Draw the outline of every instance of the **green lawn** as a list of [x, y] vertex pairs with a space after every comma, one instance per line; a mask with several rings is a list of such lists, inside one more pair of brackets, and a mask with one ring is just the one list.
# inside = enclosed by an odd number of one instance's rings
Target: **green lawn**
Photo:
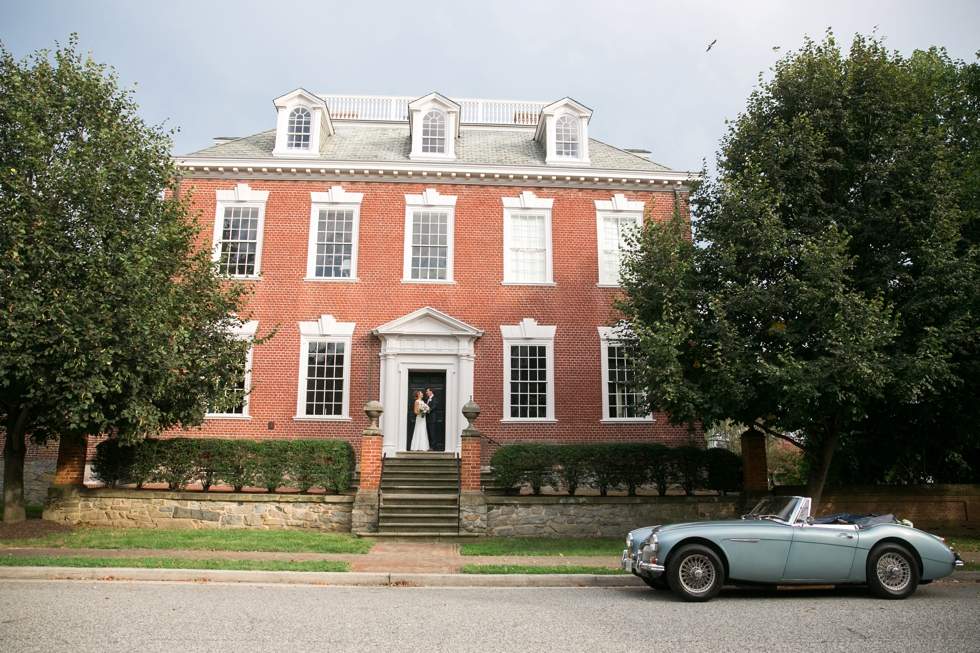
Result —
[[967, 536], [963, 537], [954, 537], [946, 537], [946, 543], [960, 553], [967, 552], [980, 552], [980, 537], [971, 537]]
[[79, 527], [75, 531], [65, 534], [53, 534], [43, 538], [28, 540], [12, 540], [4, 543], [6, 547], [49, 547], [109, 549], [200, 550], [285, 552], [336, 553], [368, 553], [373, 543], [345, 534], [332, 534], [306, 531], [200, 530], [162, 529], [116, 529], [96, 527]]
[[461, 554], [467, 556], [620, 556], [625, 547], [625, 539], [571, 539], [498, 537], [500, 538], [486, 538], [478, 542], [461, 544]]
[[958, 570], [963, 571], [980, 571], [980, 563], [972, 563], [966, 562], [963, 567], [958, 568]]
[[[43, 510], [43, 505], [26, 505], [25, 508], [26, 518], [30, 519], [37, 518], [41, 518]], [[3, 502], [0, 500], [0, 515], [2, 515]]]
[[97, 568], [117, 567], [140, 568], [228, 570], [269, 571], [336, 572], [348, 572], [351, 568], [351, 563], [340, 561], [290, 561], [266, 560], [191, 559], [130, 557], [122, 558], [76, 557], [20, 557], [2, 556], [0, 560], [0, 566], [27, 566]]
[[460, 573], [467, 574], [580, 574], [605, 575], [614, 575], [627, 574], [628, 572], [618, 568], [574, 565], [564, 566], [557, 565], [549, 566], [519, 565], [479, 565], [467, 564], [461, 566]]

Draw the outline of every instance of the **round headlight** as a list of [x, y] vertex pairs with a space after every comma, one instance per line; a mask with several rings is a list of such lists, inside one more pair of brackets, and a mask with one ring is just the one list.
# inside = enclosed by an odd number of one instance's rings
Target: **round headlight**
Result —
[[629, 533], [626, 539], [626, 545], [628, 549], [632, 549], [633, 548], [634, 540], [632, 533]]
[[651, 549], [653, 553], [657, 553], [658, 549], [659, 542], [656, 534], [651, 534], [646, 543]]

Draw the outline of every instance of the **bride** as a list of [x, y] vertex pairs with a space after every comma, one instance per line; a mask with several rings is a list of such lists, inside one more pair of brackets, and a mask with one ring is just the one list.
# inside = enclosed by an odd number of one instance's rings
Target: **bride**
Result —
[[412, 438], [411, 451], [429, 451], [430, 449], [427, 434], [427, 430], [424, 415], [419, 413], [420, 404], [425, 404], [422, 391], [414, 391], [415, 400], [414, 405], [414, 412], [416, 416], [415, 426]]

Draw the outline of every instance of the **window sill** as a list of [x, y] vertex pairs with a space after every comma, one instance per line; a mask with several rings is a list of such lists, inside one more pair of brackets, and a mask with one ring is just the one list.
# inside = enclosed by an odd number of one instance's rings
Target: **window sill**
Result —
[[508, 281], [504, 281], [499, 285], [506, 286], [529, 286], [550, 287], [554, 287], [558, 284], [554, 282], [526, 282]]
[[205, 415], [205, 420], [249, 420], [252, 418], [248, 415], [232, 414], [213, 414], [209, 413]]
[[622, 286], [618, 283], [601, 283], [601, 282], [596, 284], [596, 287], [603, 288], [618, 288]]
[[548, 418], [502, 418], [499, 423], [525, 423], [532, 424], [536, 423], [543, 424], [554, 424], [558, 423], [558, 419]]
[[353, 421], [349, 416], [316, 416], [298, 415], [291, 418], [295, 421], [323, 421], [346, 422]]
[[260, 274], [253, 275], [219, 275], [224, 279], [233, 280], [252, 281], [256, 281], [262, 278]]
[[307, 277], [302, 280], [308, 282], [324, 282], [343, 283], [348, 282], [353, 283], [361, 281], [356, 277]]
[[456, 285], [457, 282], [454, 280], [434, 280], [412, 279], [401, 279], [399, 282], [409, 284], [420, 284], [443, 285]]
[[599, 424], [621, 424], [625, 423], [650, 424], [656, 423], [656, 420], [652, 418], [606, 418], [600, 420]]

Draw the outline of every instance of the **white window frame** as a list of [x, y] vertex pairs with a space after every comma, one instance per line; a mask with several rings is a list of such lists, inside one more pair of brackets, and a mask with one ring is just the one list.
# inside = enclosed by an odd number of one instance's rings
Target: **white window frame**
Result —
[[[555, 286], [553, 278], [552, 216], [553, 198], [538, 198], [532, 191], [525, 191], [517, 198], [502, 197], [504, 209], [503, 250], [503, 278], [502, 285]], [[543, 214], [545, 219], [545, 245], [546, 253], [545, 280], [539, 282], [517, 281], [511, 262], [512, 218], [514, 214]]]
[[[352, 337], [356, 324], [337, 322], [332, 315], [322, 315], [316, 322], [299, 322], [300, 338], [300, 346], [297, 403], [296, 414], [293, 419], [297, 421], [330, 421], [348, 422], [352, 419], [349, 414], [351, 353]], [[335, 343], [343, 343], [345, 347], [343, 377], [342, 415], [305, 415], [307, 383], [308, 349], [310, 344], [318, 342]]]
[[[314, 115], [314, 111], [304, 105], [300, 105], [292, 108], [289, 112], [287, 120], [286, 141], [286, 148], [291, 151], [303, 152], [307, 152], [313, 149]], [[290, 143], [290, 136], [303, 135], [296, 132], [290, 131], [290, 126], [294, 123], [293, 118], [293, 114], [304, 110], [309, 121], [309, 133], [305, 134], [307, 138], [306, 142], [303, 146], [298, 146]]]
[[635, 423], [652, 423], [656, 421], [651, 414], [646, 416], [638, 417], [627, 417], [617, 418], [609, 417], [610, 410], [609, 393], [609, 365], [608, 360], [609, 348], [621, 346], [621, 338], [615, 327], [598, 327], [601, 344], [601, 380], [602, 412], [600, 423], [606, 424]]
[[[247, 420], [251, 419], [249, 411], [254, 346], [249, 348], [246, 359], [244, 379], [244, 403], [242, 413], [221, 413], [207, 412], [204, 419], [239, 420]], [[254, 340], [258, 325], [258, 321], [249, 321], [232, 330], [233, 337], [240, 339]]]
[[[357, 271], [359, 232], [360, 207], [363, 197], [363, 193], [349, 193], [339, 186], [334, 186], [327, 192], [311, 192], [311, 206], [310, 229], [308, 244], [308, 255], [306, 275], [303, 281], [327, 282], [358, 282]], [[316, 256], [319, 213], [325, 210], [353, 210], [353, 216], [351, 262], [351, 273], [349, 277], [315, 277], [316, 267]]]
[[216, 190], [216, 210], [213, 235], [213, 244], [212, 259], [216, 264], [220, 263], [224, 214], [226, 208], [258, 208], [258, 222], [254, 271], [252, 275], [221, 275], [228, 278], [245, 279], [259, 279], [261, 275], [261, 262], [263, 245], [265, 212], [269, 191], [259, 191], [251, 189], [248, 184], [240, 183], [232, 190]]
[[[449, 125], [450, 123], [446, 113], [440, 109], [432, 108], [424, 113], [422, 117], [422, 144], [421, 151], [423, 155], [438, 155], [442, 156], [446, 155]], [[441, 119], [442, 133], [441, 137], [426, 136], [425, 133], [427, 119], [433, 114], [437, 119]], [[435, 150], [425, 151], [425, 139], [427, 138], [435, 141], [442, 150]]]
[[[456, 196], [441, 195], [434, 189], [427, 189], [420, 195], [405, 195], [406, 209], [404, 240], [403, 283], [436, 284], [455, 284], [454, 275], [454, 231]], [[447, 258], [446, 279], [411, 279], [412, 239], [412, 232], [414, 213], [419, 211], [447, 212]]]
[[[555, 416], [554, 338], [556, 326], [539, 326], [533, 318], [525, 318], [516, 326], [504, 325], [500, 326], [503, 342], [503, 413], [501, 423], [557, 423]], [[546, 417], [540, 418], [511, 417], [510, 389], [511, 361], [511, 354], [510, 350], [512, 346], [544, 346], [546, 350], [546, 368], [547, 378], [546, 401]]]
[[[555, 121], [555, 132], [554, 151], [557, 158], [577, 161], [581, 159], [581, 132], [580, 119], [567, 114], [561, 114], [556, 116]], [[559, 122], [565, 120], [571, 124], [574, 130], [574, 141], [558, 141], [558, 132]], [[574, 155], [561, 153], [558, 146], [560, 142], [574, 144], [576, 153]]]
[[[608, 279], [605, 270], [604, 229], [603, 221], [607, 218], [619, 219], [625, 217], [635, 217], [637, 229], [642, 229], [645, 206], [643, 201], [628, 201], [624, 194], [615, 194], [611, 200], [595, 200], [597, 220], [598, 287], [620, 287], [619, 278], [613, 279]], [[623, 245], [621, 241], [619, 252], [623, 251]]]

